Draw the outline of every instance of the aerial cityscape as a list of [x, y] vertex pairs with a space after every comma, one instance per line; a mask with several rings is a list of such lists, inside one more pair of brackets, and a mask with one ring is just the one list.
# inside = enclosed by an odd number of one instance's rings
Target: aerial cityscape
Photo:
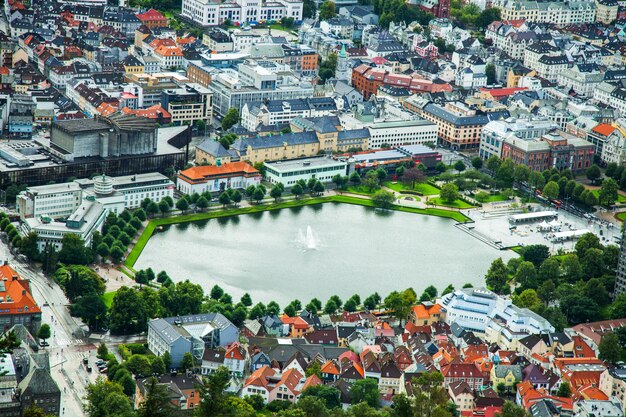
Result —
[[0, 17], [0, 417], [622, 417], [626, 416], [626, 102], [626, 0], [4, 0]]

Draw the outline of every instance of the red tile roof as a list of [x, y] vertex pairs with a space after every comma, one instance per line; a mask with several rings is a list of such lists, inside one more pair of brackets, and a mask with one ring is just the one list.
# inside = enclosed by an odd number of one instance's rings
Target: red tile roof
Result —
[[150, 9], [144, 13], [137, 14], [136, 17], [143, 22], [146, 21], [167, 21], [167, 18], [162, 14], [158, 11], [154, 9]]

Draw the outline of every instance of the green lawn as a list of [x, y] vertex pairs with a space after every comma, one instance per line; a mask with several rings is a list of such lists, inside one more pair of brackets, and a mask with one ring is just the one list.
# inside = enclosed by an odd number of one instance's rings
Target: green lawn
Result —
[[[622, 203], [626, 202], [626, 197], [618, 193], [617, 203]], [[596, 190], [592, 190], [592, 192], [599, 200], [599, 191], [597, 188]]]
[[[271, 210], [333, 202], [359, 205], [369, 207], [374, 207], [373, 203], [370, 199], [341, 195], [286, 201], [277, 203], [256, 205], [250, 207], [229, 209], [217, 211], [181, 215], [165, 218], [160, 218], [152, 219], [144, 229], [142, 234], [129, 254], [124, 263], [127, 268], [132, 268], [152, 235], [156, 227], [166, 225], [198, 221], [207, 219], [227, 217]], [[459, 222], [464, 222], [468, 220], [466, 216], [458, 212], [443, 209], [431, 208], [424, 209], [409, 207], [403, 207], [394, 205], [392, 209], [396, 211], [450, 218]], [[464, 204], [468, 203], [460, 202]]]
[[490, 195], [485, 199], [482, 201], [480, 202], [485, 203], [504, 201], [509, 200], [505, 196], [499, 193], [496, 193], [498, 194]]
[[435, 195], [439, 195], [440, 189], [430, 184], [426, 183], [422, 183], [416, 184], [414, 188], [411, 187], [398, 182], [385, 182], [383, 185], [397, 192], [406, 191], [415, 191], [419, 192], [423, 195], [428, 195], [426, 196]]
[[618, 213], [614, 216], [619, 220], [624, 221], [626, 220], [626, 212], [620, 212], [622, 213]]
[[111, 308], [111, 307], [115, 293], [117, 292], [113, 291], [112, 292], [108, 292], [103, 295], [102, 298], [102, 299], [107, 307], [107, 308]]
[[428, 201], [434, 201], [436, 205], [454, 208], [462, 209], [466, 209], [473, 208], [474, 206], [462, 200], [458, 199], [451, 203], [443, 201], [444, 200], [439, 197], [435, 198]]
[[346, 188], [346, 192], [356, 194], [371, 196], [373, 193], [378, 190], [371, 191], [366, 187], [362, 185], [357, 185], [359, 186], [350, 186]]

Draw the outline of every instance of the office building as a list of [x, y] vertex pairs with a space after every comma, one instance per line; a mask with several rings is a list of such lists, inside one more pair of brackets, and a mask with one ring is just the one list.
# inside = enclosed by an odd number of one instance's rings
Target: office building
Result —
[[314, 178], [322, 182], [331, 182], [335, 175], [346, 176], [347, 172], [348, 163], [344, 160], [325, 157], [318, 157], [316, 158], [309, 158], [270, 162], [265, 162], [266, 174], [266, 179], [271, 183], [275, 184], [280, 183], [287, 187], [291, 187], [299, 180], [303, 180], [307, 181]]

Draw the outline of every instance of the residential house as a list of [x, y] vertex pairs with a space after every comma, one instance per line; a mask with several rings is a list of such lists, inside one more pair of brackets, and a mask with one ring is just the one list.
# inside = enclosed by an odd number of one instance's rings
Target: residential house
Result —
[[485, 378], [482, 372], [475, 364], [461, 363], [451, 363], [440, 370], [444, 377], [444, 386], [447, 390], [453, 382], [463, 381], [467, 383], [471, 389], [478, 389], [482, 388], [485, 382]]
[[230, 373], [235, 375], [242, 378], [246, 368], [247, 358], [247, 352], [237, 341], [231, 345], [227, 347], [224, 357], [223, 364], [228, 369]]
[[449, 396], [452, 401], [456, 406], [456, 409], [462, 414], [460, 415], [465, 415], [465, 413], [474, 409], [474, 402], [475, 396], [473, 391], [468, 384], [468, 383], [462, 380], [451, 382], [447, 390]]
[[494, 390], [500, 391], [501, 387], [504, 387], [505, 391], [510, 392], [514, 391], [516, 384], [522, 380], [522, 368], [518, 365], [504, 365], [496, 364], [491, 368], [490, 379], [491, 385]]

